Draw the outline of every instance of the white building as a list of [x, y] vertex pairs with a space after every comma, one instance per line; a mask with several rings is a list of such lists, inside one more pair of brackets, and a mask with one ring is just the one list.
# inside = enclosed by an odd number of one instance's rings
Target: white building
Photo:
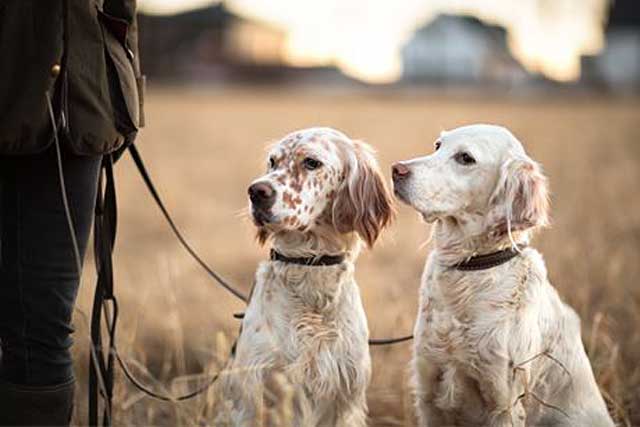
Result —
[[485, 25], [477, 19], [463, 16], [439, 15], [437, 18], [418, 30], [402, 49], [403, 79], [411, 82], [422, 81], [464, 83], [471, 82], [516, 83], [528, 78], [527, 74], [509, 53], [506, 46], [506, 34], [504, 29]]

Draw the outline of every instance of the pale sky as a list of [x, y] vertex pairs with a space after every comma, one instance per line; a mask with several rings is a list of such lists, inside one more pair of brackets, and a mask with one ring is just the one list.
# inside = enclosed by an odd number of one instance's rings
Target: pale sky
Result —
[[[542, 73], [555, 80], [570, 81], [579, 77], [580, 55], [597, 53], [604, 45], [602, 28], [609, 0], [229, 0], [225, 3], [236, 13], [270, 23], [283, 29], [287, 34], [286, 60], [293, 65], [336, 65], [346, 74], [370, 82], [392, 82], [401, 76], [400, 49], [416, 29], [441, 12], [471, 14], [489, 23], [507, 27], [508, 43], [513, 55], [530, 71]], [[212, 3], [212, 0], [139, 0], [140, 9], [153, 13], [172, 13]]]

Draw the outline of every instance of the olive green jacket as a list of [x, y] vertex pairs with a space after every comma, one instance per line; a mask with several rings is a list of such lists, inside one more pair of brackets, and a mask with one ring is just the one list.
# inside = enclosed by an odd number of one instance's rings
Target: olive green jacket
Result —
[[142, 122], [142, 81], [137, 54], [136, 0], [0, 0], [0, 154], [28, 154], [44, 150], [52, 142], [52, 125], [47, 107], [46, 92], [50, 93], [53, 99], [55, 117], [66, 140], [77, 154], [104, 154], [116, 150], [126, 141], [132, 141]]

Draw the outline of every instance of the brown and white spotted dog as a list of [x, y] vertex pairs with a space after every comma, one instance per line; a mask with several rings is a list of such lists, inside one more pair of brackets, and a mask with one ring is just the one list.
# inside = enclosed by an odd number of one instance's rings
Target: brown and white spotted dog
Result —
[[260, 243], [272, 245], [272, 259], [260, 264], [233, 358], [221, 380], [224, 404], [218, 411], [216, 425], [252, 426], [263, 425], [356, 427], [365, 425], [367, 409], [365, 393], [370, 377], [371, 365], [368, 346], [368, 328], [358, 288], [354, 278], [354, 264], [363, 241], [371, 248], [393, 213], [390, 195], [370, 147], [364, 143], [352, 140], [341, 132], [327, 128], [311, 128], [291, 133], [271, 148], [268, 158], [267, 173], [253, 182], [249, 188], [251, 210]]

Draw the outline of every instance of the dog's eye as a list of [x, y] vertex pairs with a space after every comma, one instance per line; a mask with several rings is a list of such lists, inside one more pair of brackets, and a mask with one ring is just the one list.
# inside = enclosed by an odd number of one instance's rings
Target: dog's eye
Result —
[[435, 147], [435, 151], [436, 151], [441, 147], [441, 143], [442, 142], [438, 141], [437, 142], [436, 141], [434, 145]]
[[276, 162], [274, 157], [270, 157], [268, 163], [268, 169], [274, 169], [276, 165]]
[[322, 166], [321, 162], [315, 159], [308, 157], [303, 160], [303, 166], [308, 170], [313, 170], [317, 169]]
[[458, 152], [454, 157], [454, 158], [459, 164], [464, 165], [468, 165], [475, 164], [476, 160], [469, 154], [465, 152]]

